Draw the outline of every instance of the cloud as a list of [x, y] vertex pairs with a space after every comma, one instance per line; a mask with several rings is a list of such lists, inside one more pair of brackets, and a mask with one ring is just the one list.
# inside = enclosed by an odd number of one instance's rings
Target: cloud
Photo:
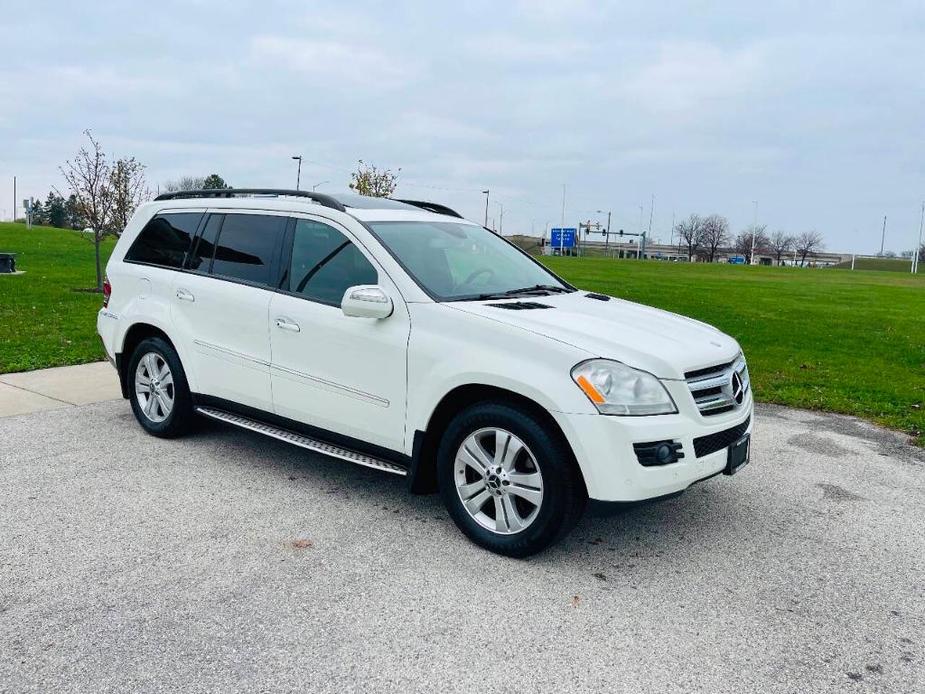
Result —
[[333, 85], [340, 83], [374, 89], [393, 87], [410, 82], [418, 76], [418, 68], [395, 56], [365, 45], [332, 40], [300, 39], [274, 35], [259, 35], [251, 40], [251, 57], [265, 68], [271, 67], [299, 72], [320, 82]]
[[739, 49], [724, 49], [714, 44], [698, 42], [662, 43], [655, 61], [641, 68], [618, 86], [622, 92], [642, 109], [662, 115], [689, 117], [699, 117], [723, 107], [730, 101], [739, 100], [759, 86], [759, 78], [766, 61], [766, 51], [759, 46], [750, 46]]

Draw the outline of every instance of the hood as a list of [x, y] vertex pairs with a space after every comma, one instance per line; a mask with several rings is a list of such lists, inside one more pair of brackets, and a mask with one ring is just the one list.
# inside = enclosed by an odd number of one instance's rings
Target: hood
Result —
[[[460, 302], [445, 304], [458, 310], [496, 320], [573, 346], [586, 352], [591, 356], [613, 359], [649, 372], [663, 379], [683, 379], [686, 372], [732, 361], [741, 350], [734, 339], [705, 323], [655, 308], [611, 297], [606, 301], [589, 297], [588, 292], [579, 290], [568, 294], [522, 297], [516, 299]], [[498, 306], [499, 304], [541, 304], [551, 307], [514, 310]]]

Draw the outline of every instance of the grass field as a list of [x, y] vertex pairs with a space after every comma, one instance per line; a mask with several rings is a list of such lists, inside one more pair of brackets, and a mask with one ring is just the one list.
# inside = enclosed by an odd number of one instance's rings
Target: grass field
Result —
[[[713, 324], [738, 338], [747, 354], [758, 400], [859, 415], [900, 430], [925, 443], [925, 277], [881, 272], [815, 270], [560, 257], [542, 260], [576, 285], [688, 315]], [[100, 360], [104, 356], [95, 331], [95, 315], [101, 303], [101, 296], [73, 290], [91, 288], [95, 282], [92, 244], [74, 232], [40, 227], [28, 233], [22, 224], [0, 224], [0, 251], [18, 252], [17, 263], [27, 274], [0, 277], [0, 373]], [[112, 238], [104, 245], [105, 257], [112, 251]]]
[[925, 442], [925, 277], [881, 272], [835, 272], [817, 269], [777, 268], [556, 257], [542, 259], [549, 267], [578, 286], [685, 314], [712, 324], [737, 338], [747, 355], [758, 401], [859, 415], [910, 434], [922, 446]]
[[[0, 275], [0, 373], [28, 370], [60, 365], [83, 363], [105, 358], [95, 330], [95, 315], [101, 305], [101, 295], [73, 290], [94, 288], [96, 283], [93, 243], [76, 232], [36, 226], [29, 232], [23, 224], [0, 223], [0, 252], [16, 252], [17, 268], [26, 271], [21, 275]], [[108, 257], [114, 244], [113, 238], [104, 242], [104, 259]]]

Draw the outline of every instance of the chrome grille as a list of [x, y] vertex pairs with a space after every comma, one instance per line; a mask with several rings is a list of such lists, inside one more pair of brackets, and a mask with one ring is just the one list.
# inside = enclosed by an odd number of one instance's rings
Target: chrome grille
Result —
[[741, 405], [745, 400], [750, 388], [750, 380], [748, 370], [744, 356], [741, 355], [731, 362], [686, 373], [685, 379], [695, 402], [702, 415], [711, 416], [732, 410]]

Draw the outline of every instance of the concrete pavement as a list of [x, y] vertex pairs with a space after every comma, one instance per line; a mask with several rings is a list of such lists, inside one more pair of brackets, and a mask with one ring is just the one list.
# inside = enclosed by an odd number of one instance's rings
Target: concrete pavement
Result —
[[97, 362], [82, 365], [59, 367], [20, 373], [0, 374], [0, 417], [18, 415], [122, 398], [115, 370], [109, 362]]
[[770, 407], [758, 408], [753, 463], [733, 478], [717, 477], [670, 501], [634, 508], [612, 518], [585, 518], [565, 542], [526, 562], [497, 557], [471, 546], [450, 522], [437, 497], [410, 497], [399, 478], [306, 453], [280, 442], [215, 423], [182, 440], [147, 437], [135, 423], [127, 403], [120, 400], [0, 418], [0, 691], [179, 691], [446, 692], [499, 691], [922, 692], [925, 680], [925, 458], [896, 435], [848, 418]]

